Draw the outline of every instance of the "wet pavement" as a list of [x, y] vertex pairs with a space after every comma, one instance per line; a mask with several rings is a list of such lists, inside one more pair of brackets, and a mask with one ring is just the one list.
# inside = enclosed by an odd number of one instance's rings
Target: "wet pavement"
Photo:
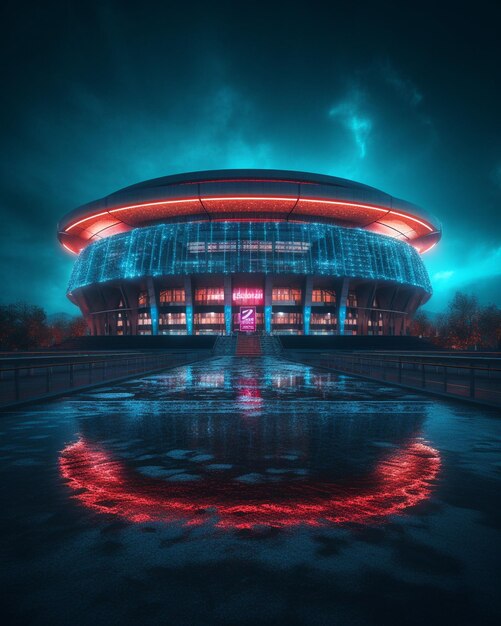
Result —
[[497, 624], [500, 616], [499, 583], [499, 502], [501, 422], [499, 412], [434, 398], [269, 357], [254, 359], [223, 357], [75, 395], [1, 416], [0, 460], [3, 509], [1, 522], [3, 623], [30, 624], [466, 624]]

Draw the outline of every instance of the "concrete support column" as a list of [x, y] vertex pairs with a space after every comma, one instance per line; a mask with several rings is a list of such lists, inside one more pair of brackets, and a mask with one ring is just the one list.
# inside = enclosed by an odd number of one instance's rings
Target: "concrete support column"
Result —
[[80, 290], [77, 294], [73, 294], [73, 297], [77, 305], [80, 309], [89, 329], [90, 335], [96, 335], [95, 322], [94, 317], [91, 313], [90, 307], [86, 296], [83, 290]]
[[227, 336], [231, 335], [232, 327], [232, 282], [231, 275], [224, 275], [224, 309], [225, 331], [225, 335]]
[[391, 311], [389, 318], [390, 323], [389, 334], [394, 335], [398, 334], [396, 331], [396, 320], [398, 316], [393, 311], [397, 310], [398, 302], [399, 287], [397, 285], [393, 291], [390, 298], [390, 305], [389, 307]]
[[339, 288], [336, 293], [336, 307], [337, 329], [337, 335], [344, 335], [345, 328], [346, 310], [346, 306], [349, 290], [349, 279], [346, 278], [342, 280]]
[[125, 299], [124, 303], [127, 309], [126, 313], [130, 326], [130, 335], [137, 335], [138, 329], [138, 288], [132, 285], [125, 284], [122, 289], [122, 294]]
[[408, 334], [409, 330], [410, 324], [414, 315], [418, 308], [425, 300], [426, 302], [424, 295], [421, 293], [414, 293], [410, 295], [406, 308], [405, 306], [406, 315], [403, 323], [404, 325], [404, 334]]
[[395, 311], [394, 316], [394, 333], [396, 336], [400, 336], [404, 334], [404, 318], [406, 317], [402, 312], [404, 311], [407, 297], [405, 293], [405, 289], [399, 286], [396, 291], [392, 306]]
[[93, 315], [89, 313], [85, 318], [88, 327], [90, 332], [91, 336], [94, 336], [98, 334], [97, 331], [94, 317]]
[[107, 311], [110, 307], [109, 301], [106, 297], [105, 289], [101, 286], [98, 290], [99, 294], [99, 299], [100, 305], [98, 310], [102, 312], [97, 316], [100, 322], [101, 326], [101, 330], [100, 334], [105, 335], [110, 335], [110, 331], [108, 315]]
[[106, 335], [105, 331], [104, 314], [100, 313], [97, 313], [93, 315], [97, 336], [98, 335]]
[[393, 293], [392, 287], [387, 285], [383, 285], [378, 291], [377, 295], [379, 306], [383, 311], [382, 322], [383, 320], [382, 331], [382, 335], [390, 335], [391, 324], [390, 319], [391, 314], [390, 312], [391, 308], [391, 304]]
[[268, 274], [265, 277], [264, 302], [264, 321], [265, 331], [266, 335], [270, 335], [272, 331], [272, 297], [273, 283], [271, 278]]
[[312, 302], [312, 298], [313, 278], [311, 275], [307, 275], [304, 282], [303, 307], [303, 331], [304, 335], [309, 335], [310, 333], [311, 310]]
[[124, 291], [122, 286], [120, 286], [121, 299], [122, 305], [123, 310], [120, 312], [122, 316], [123, 325], [122, 329], [124, 335], [131, 335], [130, 320], [130, 313], [127, 309], [128, 305], [127, 304], [127, 299]]
[[186, 276], [184, 282], [185, 297], [186, 309], [186, 329], [187, 335], [194, 335], [193, 322], [193, 301], [192, 284], [191, 277]]
[[357, 333], [360, 335], [368, 335], [368, 322], [371, 315], [371, 311], [376, 289], [376, 284], [361, 285], [357, 290], [358, 315], [357, 326]]
[[152, 277], [147, 277], [146, 281], [146, 285], [148, 294], [148, 299], [150, 310], [150, 314], [152, 330], [152, 335], [158, 335], [159, 320], [158, 319], [158, 307], [155, 286]]

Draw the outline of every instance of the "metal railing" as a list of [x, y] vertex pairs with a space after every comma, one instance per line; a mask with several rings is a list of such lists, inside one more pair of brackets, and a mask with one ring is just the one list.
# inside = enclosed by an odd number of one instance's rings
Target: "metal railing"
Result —
[[343, 353], [339, 352], [316, 355], [300, 355], [296, 352], [293, 357], [302, 362], [361, 376], [384, 382], [395, 383], [414, 389], [438, 393], [454, 397], [473, 400], [501, 406], [501, 358], [473, 358], [447, 355], [426, 356], [391, 354]]
[[210, 351], [193, 352], [184, 354], [158, 353], [113, 355], [103, 358], [76, 358], [69, 362], [59, 363], [52, 361], [46, 364], [25, 364], [0, 367], [0, 407], [26, 401], [46, 398], [83, 387], [91, 386], [140, 374], [194, 362], [211, 356]]

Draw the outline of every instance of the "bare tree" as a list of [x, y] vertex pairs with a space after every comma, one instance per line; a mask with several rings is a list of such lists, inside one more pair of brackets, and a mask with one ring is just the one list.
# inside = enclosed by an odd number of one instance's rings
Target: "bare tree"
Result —
[[7, 350], [24, 350], [34, 348], [47, 346], [49, 341], [49, 335], [45, 312], [41, 307], [23, 302], [12, 304], [0, 306], [0, 349]]
[[480, 337], [478, 324], [480, 309], [476, 296], [470, 296], [461, 292], [456, 292], [449, 306], [448, 315], [448, 335], [447, 339], [450, 347], [460, 349], [466, 349], [477, 348], [480, 342]]

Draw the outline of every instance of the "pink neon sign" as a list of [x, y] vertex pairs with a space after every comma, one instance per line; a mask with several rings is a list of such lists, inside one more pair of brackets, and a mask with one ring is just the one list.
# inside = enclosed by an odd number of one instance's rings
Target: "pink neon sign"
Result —
[[261, 289], [243, 288], [238, 288], [233, 290], [232, 298], [234, 302], [238, 303], [261, 304], [263, 303], [263, 292]]
[[256, 329], [256, 311], [255, 307], [240, 307], [240, 331], [247, 331], [254, 332]]

